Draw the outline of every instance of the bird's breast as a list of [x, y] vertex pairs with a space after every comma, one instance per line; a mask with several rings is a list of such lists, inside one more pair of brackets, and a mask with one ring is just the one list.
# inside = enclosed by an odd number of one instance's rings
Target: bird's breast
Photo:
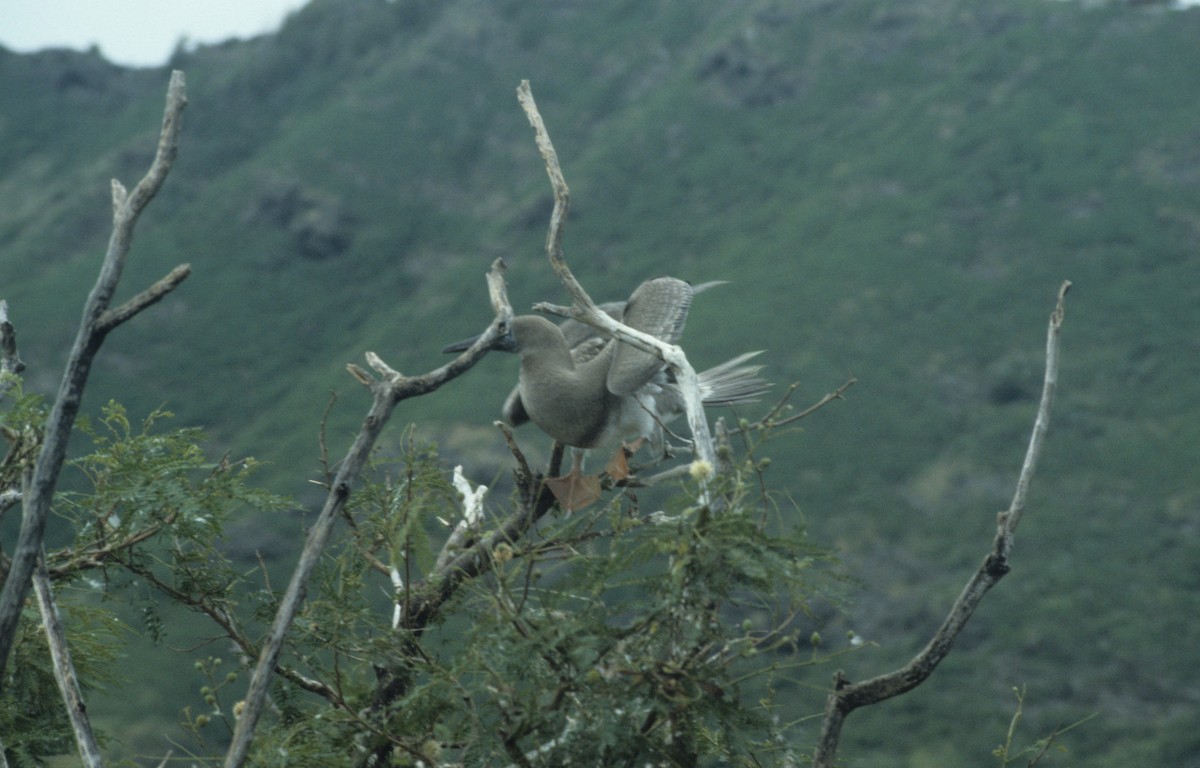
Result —
[[574, 376], [557, 375], [547, 376], [523, 370], [519, 385], [522, 402], [531, 420], [547, 435], [569, 446], [580, 448], [591, 448], [601, 443], [619, 413], [620, 405], [617, 398], [608, 392], [602, 381], [593, 382]]

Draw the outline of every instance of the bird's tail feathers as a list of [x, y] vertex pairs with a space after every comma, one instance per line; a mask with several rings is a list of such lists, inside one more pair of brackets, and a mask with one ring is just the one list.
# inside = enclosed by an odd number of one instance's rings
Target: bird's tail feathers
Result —
[[706, 407], [733, 405], [756, 402], [769, 390], [770, 384], [758, 376], [764, 365], [745, 365], [746, 361], [760, 354], [761, 350], [743, 354], [698, 374], [701, 399]]

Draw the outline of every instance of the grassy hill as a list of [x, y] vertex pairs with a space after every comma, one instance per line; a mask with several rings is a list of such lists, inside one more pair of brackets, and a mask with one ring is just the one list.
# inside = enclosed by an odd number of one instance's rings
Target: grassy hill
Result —
[[[1032, 736], [1097, 713], [1068, 743], [1078, 766], [1179, 765], [1200, 759], [1200, 739], [1189, 725], [1200, 695], [1194, 649], [1200, 642], [1200, 484], [1197, 480], [1200, 266], [1200, 11], [1015, 0], [1000, 6], [944, 0], [908, 4], [697, 0], [691, 3], [405, 2], [315, 0], [272, 36], [179, 52], [170, 65], [188, 72], [189, 100], [179, 164], [140, 225], [124, 287], [130, 295], [184, 260], [195, 272], [178, 293], [109, 340], [99, 359], [85, 411], [114, 396], [142, 413], [161, 403], [212, 434], [215, 451], [250, 452], [278, 468], [267, 480], [305, 502], [303, 478], [317, 474], [317, 426], [332, 388], [340, 394], [329, 425], [335, 452], [357, 425], [367, 401], [343, 369], [371, 349], [406, 373], [439, 365], [441, 344], [479, 331], [489, 318], [482, 275], [495, 256], [506, 257], [514, 306], [564, 299], [542, 256], [549, 187], [513, 89], [528, 77], [553, 136], [574, 196], [565, 249], [578, 276], [599, 299], [620, 297], [649, 275], [731, 282], [697, 299], [684, 343], [699, 366], [745, 349], [765, 348], [772, 380], [801, 383], [798, 399], [811, 401], [856, 375], [848, 402], [824, 410], [797, 433], [771, 443], [771, 479], [795, 500], [814, 538], [836, 545], [862, 585], [827, 637], [849, 627], [877, 645], [843, 661], [852, 679], [876, 674], [920, 648], [985, 548], [1017, 474], [1040, 382], [1045, 321], [1060, 281], [1071, 279], [1058, 409], [1010, 577], [987, 602], [949, 662], [917, 693], [851, 720], [843, 755], [849, 766], [985, 764], [1013, 709], [1012, 687], [1027, 686], [1026, 724]], [[108, 178], [133, 183], [149, 163], [167, 70], [124, 70], [88, 53], [50, 52], [22, 56], [0, 51], [0, 297], [8, 299], [32, 386], [51, 392], [108, 235]], [[495, 359], [400, 414], [484, 478], [503, 470], [504, 448], [489, 426], [515, 373], [514, 361]], [[820, 692], [799, 688], [797, 716], [820, 707]]]

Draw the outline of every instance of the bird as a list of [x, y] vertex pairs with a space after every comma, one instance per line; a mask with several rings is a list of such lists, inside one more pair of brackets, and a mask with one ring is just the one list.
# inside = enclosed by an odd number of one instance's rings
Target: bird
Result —
[[[598, 328], [577, 320], [568, 318], [558, 324], [577, 364], [585, 361], [595, 354], [609, 337]], [[506, 422], [514, 427], [527, 423], [531, 420], [523, 405], [519, 384], [512, 389], [503, 406], [502, 413]], [[623, 317], [628, 301], [614, 301], [598, 304], [598, 309], [620, 323]], [[723, 284], [727, 281], [709, 281], [691, 287], [693, 296], [716, 286]]]
[[[516, 427], [530, 420], [546, 434], [572, 449], [572, 468], [564, 477], [547, 479], [547, 485], [564, 508], [571, 512], [593, 503], [600, 495], [600, 478], [582, 476], [583, 459], [587, 451], [617, 449], [608, 472], [619, 480], [628, 474], [623, 448], [648, 443], [656, 458], [665, 455], [664, 424], [684, 412], [683, 394], [667, 366], [658, 356], [617, 340], [590, 326], [570, 319], [558, 325], [538, 315], [514, 316], [506, 333], [497, 339], [491, 348], [518, 354], [520, 361], [519, 383], [507, 399], [502, 412], [506, 421]], [[681, 337], [695, 289], [685, 281], [670, 277], [657, 277], [639, 284], [627, 301], [601, 305], [601, 310], [628, 326], [674, 345]], [[763, 366], [745, 363], [760, 352], [747, 352], [698, 375], [701, 398], [705, 406], [732, 405], [756, 401], [769, 387], [757, 374]], [[459, 352], [474, 343], [474, 338], [446, 346], [444, 352]]]

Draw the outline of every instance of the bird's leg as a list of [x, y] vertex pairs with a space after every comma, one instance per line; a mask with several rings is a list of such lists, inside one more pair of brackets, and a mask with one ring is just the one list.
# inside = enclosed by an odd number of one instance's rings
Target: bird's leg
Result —
[[639, 438], [630, 444], [622, 443], [612, 457], [606, 466], [606, 473], [616, 481], [625, 479], [633, 474], [630, 469], [628, 461], [640, 448], [646, 442], [646, 438]]
[[[601, 495], [601, 484], [598, 476], [583, 476], [582, 467], [584, 451], [572, 450], [572, 469], [562, 477], [546, 479], [546, 484], [564, 509], [574, 511], [581, 509], [597, 501]], [[640, 438], [630, 444], [621, 444], [606, 466], [605, 472], [617, 482], [633, 476], [627, 460], [646, 442], [645, 438]]]
[[583, 476], [582, 471], [583, 451], [572, 450], [572, 466], [568, 474], [561, 477], [547, 479], [546, 484], [564, 509], [568, 511], [576, 511], [593, 503], [600, 498], [600, 481], [598, 477]]

